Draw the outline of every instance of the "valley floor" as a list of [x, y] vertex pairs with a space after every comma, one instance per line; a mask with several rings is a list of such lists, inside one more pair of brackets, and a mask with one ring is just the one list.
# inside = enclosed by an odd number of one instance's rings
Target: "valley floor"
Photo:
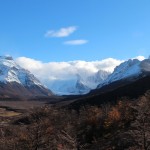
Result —
[[31, 109], [35, 107], [41, 107], [45, 105], [46, 101], [14, 101], [16, 100], [12, 101], [13, 100], [9, 101], [0, 101], [0, 107], [7, 107], [12, 109], [21, 110], [27, 110]]
[[0, 127], [6, 126], [10, 125], [13, 121], [21, 117], [25, 116], [34, 108], [39, 108], [45, 105], [46, 102], [42, 101], [14, 101], [16, 100], [12, 101], [13, 100], [9, 101], [0, 101]]
[[[61, 108], [59, 104], [54, 106], [50, 105], [46, 105], [41, 102], [17, 102], [1, 102], [1, 107], [0, 111], [1, 117], [0, 124], [0, 150], [149, 150], [150, 148], [150, 90], [141, 96], [137, 99], [121, 98], [115, 103], [109, 103], [97, 106], [86, 105], [81, 107], [77, 110], [73, 109], [69, 109], [65, 107]], [[32, 109], [33, 106], [37, 106], [36, 107]]]

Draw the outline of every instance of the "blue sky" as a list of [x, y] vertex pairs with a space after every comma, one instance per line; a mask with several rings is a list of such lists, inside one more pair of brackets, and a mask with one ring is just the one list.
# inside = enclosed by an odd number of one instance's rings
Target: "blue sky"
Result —
[[119, 59], [123, 59], [132, 58], [139, 55], [147, 57], [150, 53], [150, 0], [0, 0], [0, 55], [4, 55], [9, 54], [16, 58], [22, 56], [46, 62], [53, 61], [63, 61], [80, 60], [91, 61], [104, 59], [109, 57]]

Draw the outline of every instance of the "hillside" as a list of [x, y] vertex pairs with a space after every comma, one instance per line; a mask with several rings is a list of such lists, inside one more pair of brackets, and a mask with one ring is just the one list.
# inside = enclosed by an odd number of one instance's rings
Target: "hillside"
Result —
[[148, 90], [150, 89], [150, 77], [148, 74], [148, 76], [141, 78], [133, 82], [129, 83], [124, 80], [121, 85], [119, 83], [119, 86], [113, 84], [116, 84], [114, 83], [102, 88], [103, 89], [97, 89], [89, 94], [77, 99], [74, 100], [76, 101], [72, 103], [71, 102], [70, 107], [76, 108], [80, 107], [84, 105], [97, 105], [104, 104], [109, 102], [112, 103], [116, 103], [120, 98], [125, 97], [131, 98], [134, 99], [142, 95]]

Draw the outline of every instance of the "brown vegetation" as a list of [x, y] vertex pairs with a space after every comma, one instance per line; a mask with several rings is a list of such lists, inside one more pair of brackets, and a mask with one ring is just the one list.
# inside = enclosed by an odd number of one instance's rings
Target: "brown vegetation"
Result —
[[125, 98], [120, 99], [115, 105], [108, 104], [97, 106], [88, 106], [80, 108], [78, 111], [74, 110], [70, 110], [46, 106], [38, 109], [33, 109], [30, 114], [22, 118], [18, 119], [8, 126], [4, 126], [0, 127], [0, 150], [114, 150], [149, 150], [150, 148], [150, 92], [147, 92], [146, 94], [138, 99], [134, 100], [130, 100]]

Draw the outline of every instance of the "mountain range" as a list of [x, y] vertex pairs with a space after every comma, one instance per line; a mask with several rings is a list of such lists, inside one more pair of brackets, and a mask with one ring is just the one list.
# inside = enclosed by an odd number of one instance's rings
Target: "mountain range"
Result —
[[112, 88], [116, 86], [116, 87], [123, 83], [123, 82], [127, 83], [132, 82], [145, 75], [150, 71], [150, 58], [142, 60], [136, 59], [130, 59], [126, 61], [125, 61], [118, 66], [116, 66], [116, 67], [112, 73], [104, 71], [105, 70], [100, 70], [97, 72], [90, 75], [89, 76], [87, 72], [86, 71], [84, 76], [79, 74], [76, 75], [76, 78], [69, 80], [56, 80], [53, 84], [49, 86], [52, 91], [61, 95], [80, 95], [90, 93], [90, 91], [95, 91], [95, 89], [104, 89], [104, 88], [108, 90], [108, 86]]
[[78, 108], [80, 106], [89, 104], [92, 105], [97, 105], [104, 104], [108, 102], [110, 103], [114, 103], [119, 100], [125, 97], [126, 97], [126, 99], [130, 98], [133, 99], [137, 98], [145, 94], [147, 92], [146, 91], [150, 90], [150, 56], [149, 58], [142, 61], [136, 60], [138, 59], [129, 60], [124, 62], [115, 68], [113, 73], [108, 76], [108, 78], [98, 85], [97, 88], [91, 91], [87, 94], [81, 97], [72, 98], [74, 99], [70, 106], [74, 108]]
[[27, 99], [46, 98], [51, 97], [55, 95], [82, 95], [84, 94], [85, 96], [90, 95], [104, 93], [111, 91], [126, 85], [134, 82], [138, 80], [146, 77], [149, 76], [150, 72], [150, 58], [141, 61], [137, 59], [129, 59], [129, 60], [122, 63], [118, 66], [116, 67], [112, 73], [104, 71], [105, 70], [100, 70], [92, 74], [89, 74], [85, 71], [84, 76], [76, 73], [76, 77], [71, 79], [65, 80], [58, 80], [54, 82], [50, 85], [50, 89], [49, 89], [45, 86], [32, 74], [28, 71], [29, 70], [24, 69], [15, 62], [12, 57], [8, 56], [0, 56], [0, 98], [3, 99], [9, 99], [13, 98]]

